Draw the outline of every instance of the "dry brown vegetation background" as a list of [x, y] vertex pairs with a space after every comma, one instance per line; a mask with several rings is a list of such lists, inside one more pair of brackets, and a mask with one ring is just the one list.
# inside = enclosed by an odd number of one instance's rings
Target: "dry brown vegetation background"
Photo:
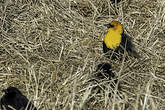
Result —
[[[113, 4], [108, 0], [1, 0], [0, 3], [0, 82], [0, 89], [6, 88], [9, 86], [14, 86], [20, 89], [29, 99], [33, 101], [36, 106], [39, 110], [75, 110], [79, 109], [90, 110], [165, 110], [165, 7], [164, 0], [124, 0], [117, 4]], [[112, 20], [119, 20], [123, 25], [126, 33], [131, 36], [133, 40], [138, 52], [142, 57], [141, 59], [130, 58], [125, 62], [111, 61], [103, 56], [102, 47], [102, 41], [107, 29], [102, 25], [111, 21]], [[97, 66], [102, 62], [110, 62], [113, 67], [113, 71], [118, 77], [121, 88], [121, 90], [113, 89], [109, 86], [111, 84], [106, 80], [99, 80], [97, 83], [92, 81], [94, 72]], [[94, 89], [98, 86], [103, 89], [100, 93], [96, 93]], [[0, 96], [2, 96], [3, 92], [0, 92]], [[109, 91], [112, 95], [108, 95]]]

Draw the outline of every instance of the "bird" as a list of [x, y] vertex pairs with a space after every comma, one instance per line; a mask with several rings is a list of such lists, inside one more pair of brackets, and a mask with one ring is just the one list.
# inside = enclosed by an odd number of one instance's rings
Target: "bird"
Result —
[[[105, 79], [112, 80], [113, 79], [117, 76], [112, 72], [112, 65], [111, 64], [106, 62], [103, 62], [99, 64], [96, 69], [96, 74], [97, 72], [96, 77], [99, 79]], [[114, 83], [117, 83], [118, 80], [116, 78], [114, 81]]]
[[[140, 55], [135, 51], [135, 47], [132, 42], [132, 38], [128, 36], [128, 35], [124, 33], [123, 26], [119, 21], [111, 21], [111, 22], [107, 24], [103, 24], [108, 28], [108, 31], [104, 38], [103, 43], [103, 53], [105, 53], [105, 54], [108, 58], [115, 59], [119, 57], [125, 53], [135, 58], [140, 58]], [[110, 53], [111, 50], [111, 55]]]
[[122, 0], [111, 0], [112, 3], [118, 3]]
[[1, 91], [5, 93], [2, 97], [0, 101], [0, 105], [2, 110], [37, 110], [37, 108], [32, 104], [33, 103], [29, 101], [26, 96], [25, 96], [20, 92], [21, 91], [16, 88], [17, 87], [12, 87], [10, 86], [6, 89], [4, 89]]
[[[105, 91], [102, 89], [106, 89], [108, 86], [106, 85], [109, 85], [111, 89], [115, 90], [113, 89], [117, 88], [115, 89], [120, 90], [120, 86], [118, 82], [118, 78], [115, 73], [112, 72], [112, 68], [113, 70], [111, 63], [107, 62], [101, 62], [101, 63], [97, 65], [95, 77], [96, 84], [97, 83], [100, 85], [93, 88], [98, 95], [99, 92], [100, 94], [102, 90]], [[112, 95], [110, 91], [109, 96], [110, 96]], [[107, 83], [102, 83], [105, 81]], [[117, 85], [118, 83], [118, 87]]]
[[96, 77], [100, 78], [101, 79], [105, 78], [110, 79], [114, 78], [115, 76], [115, 75], [112, 71], [112, 67], [110, 63], [102, 62], [104, 63], [100, 63], [97, 67], [96, 72], [97, 72]]

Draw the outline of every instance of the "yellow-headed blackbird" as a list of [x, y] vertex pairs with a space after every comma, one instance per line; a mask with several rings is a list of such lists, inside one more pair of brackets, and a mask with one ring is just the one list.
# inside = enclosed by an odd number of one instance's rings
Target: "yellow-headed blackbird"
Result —
[[[122, 56], [125, 52], [129, 54], [128, 55], [132, 56], [136, 58], [139, 58], [140, 57], [135, 50], [133, 43], [132, 45], [132, 41], [131, 39], [128, 35], [124, 33], [122, 24], [120, 22], [116, 21], [112, 21], [108, 24], [103, 25], [106, 26], [108, 28], [108, 32], [104, 38], [103, 45], [103, 52], [106, 53], [106, 56], [111, 58], [114, 59], [120, 56], [121, 54]], [[112, 51], [114, 51], [113, 54], [111, 54], [109, 53], [110, 49]]]
[[0, 101], [0, 105], [2, 110], [37, 110], [35, 106], [26, 98], [27, 97], [23, 95], [17, 88], [13, 87], [8, 87], [8, 88], [1, 91], [5, 93], [2, 97]]

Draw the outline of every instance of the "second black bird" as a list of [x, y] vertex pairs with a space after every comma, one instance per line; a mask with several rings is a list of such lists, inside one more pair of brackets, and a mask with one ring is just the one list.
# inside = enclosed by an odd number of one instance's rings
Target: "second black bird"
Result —
[[13, 108], [16, 110], [37, 110], [35, 106], [26, 98], [27, 97], [23, 95], [17, 88], [13, 87], [8, 87], [8, 88], [1, 91], [5, 93], [2, 97], [0, 101], [0, 105], [2, 110], [13, 110]]

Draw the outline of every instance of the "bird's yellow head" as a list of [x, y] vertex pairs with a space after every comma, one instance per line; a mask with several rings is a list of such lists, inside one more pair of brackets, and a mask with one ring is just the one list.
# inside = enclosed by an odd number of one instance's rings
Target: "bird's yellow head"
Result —
[[107, 30], [110, 31], [116, 32], [120, 34], [124, 33], [123, 32], [123, 28], [121, 23], [117, 21], [112, 21], [108, 24], [103, 25], [105, 26], [109, 29]]
[[108, 32], [104, 38], [104, 43], [106, 44], [107, 48], [113, 49], [117, 48], [120, 44], [122, 39], [123, 28], [121, 23], [117, 21], [112, 21], [108, 24], [106, 24], [104, 25], [108, 28]]

